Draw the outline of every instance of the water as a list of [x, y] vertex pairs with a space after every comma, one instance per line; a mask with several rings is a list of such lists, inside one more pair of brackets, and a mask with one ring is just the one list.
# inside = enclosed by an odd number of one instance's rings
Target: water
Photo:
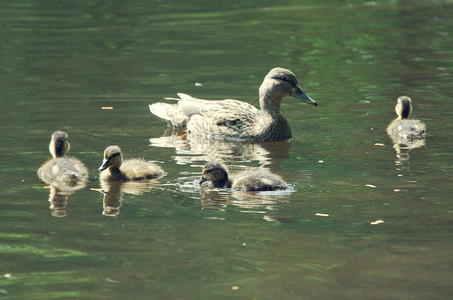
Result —
[[[0, 297], [6, 299], [87, 299], [160, 298], [201, 299], [205, 298], [342, 299], [384, 298], [447, 299], [452, 293], [452, 164], [452, 61], [453, 4], [449, 1], [395, 1], [367, 2], [307, 1], [187, 2], [174, 0], [149, 2], [91, 1], [2, 1], [0, 5], [1, 62], [0, 85], [3, 110], [0, 129], [2, 159], [0, 177], [4, 187], [0, 193], [2, 224], [0, 234]], [[150, 114], [147, 105], [182, 92], [206, 99], [236, 98], [257, 105], [257, 89], [266, 73], [274, 66], [287, 67], [297, 74], [305, 91], [320, 104], [317, 108], [287, 98], [282, 105], [293, 131], [293, 142], [278, 144], [224, 144], [165, 136], [166, 123]], [[294, 188], [291, 192], [254, 194], [209, 190], [204, 192], [197, 186], [203, 164], [214, 154], [222, 156], [233, 171], [262, 166], [279, 173]], [[51, 133], [58, 129], [68, 131], [71, 144], [70, 154], [82, 160], [90, 170], [90, 182], [81, 190], [49, 200], [51, 193], [38, 178], [35, 171], [50, 156], [47, 149]], [[97, 172], [105, 146], [119, 143], [126, 157], [144, 157], [160, 164], [168, 175], [155, 181], [101, 187]], [[398, 154], [384, 129], [395, 116], [394, 106], [399, 95], [413, 97], [413, 116], [427, 123], [426, 145]], [[114, 190], [109, 199], [96, 190], [101, 188]]]

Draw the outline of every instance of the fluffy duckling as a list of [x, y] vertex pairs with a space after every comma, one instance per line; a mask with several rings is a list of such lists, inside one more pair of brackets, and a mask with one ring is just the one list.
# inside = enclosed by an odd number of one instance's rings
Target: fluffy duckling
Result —
[[281, 104], [284, 97], [290, 96], [317, 107], [317, 103], [302, 90], [294, 73], [289, 70], [277, 67], [271, 70], [264, 79], [259, 89], [259, 101], [261, 110], [245, 102], [229, 99], [217, 101], [201, 100], [178, 92], [179, 99], [165, 98], [171, 100], [178, 100], [178, 104], [155, 103], [149, 106], [151, 113], [166, 120], [171, 127], [185, 129], [191, 134], [212, 138], [239, 141], [285, 141], [292, 138], [292, 132], [289, 124], [281, 112]]
[[398, 117], [389, 124], [387, 128], [387, 134], [392, 137], [396, 141], [402, 140], [405, 141], [409, 141], [419, 139], [423, 139], [425, 135], [426, 131], [425, 125], [422, 121], [413, 119], [409, 119], [412, 112], [411, 99], [406, 96], [401, 96], [397, 99], [397, 103], [395, 107], [395, 111]]
[[101, 180], [110, 181], [127, 181], [132, 180], [153, 179], [164, 175], [163, 169], [159, 166], [143, 159], [133, 159], [123, 160], [121, 149], [117, 146], [108, 146], [104, 152], [104, 159], [102, 165], [98, 168], [101, 172], [100, 177]]
[[247, 191], [267, 191], [288, 189], [287, 183], [279, 176], [265, 170], [249, 171], [244, 171], [235, 175], [230, 180], [227, 166], [217, 159], [206, 164], [203, 169], [200, 185], [207, 181], [211, 181], [214, 187], [219, 188], [230, 188]]
[[53, 158], [48, 161], [39, 168], [38, 175], [42, 180], [48, 184], [52, 184], [59, 188], [64, 190], [73, 189], [77, 189], [78, 187], [82, 187], [88, 176], [88, 170], [82, 162], [75, 158], [64, 156], [70, 150], [70, 145], [68, 141], [68, 133], [61, 131], [57, 131], [52, 134], [49, 146], [49, 150]]

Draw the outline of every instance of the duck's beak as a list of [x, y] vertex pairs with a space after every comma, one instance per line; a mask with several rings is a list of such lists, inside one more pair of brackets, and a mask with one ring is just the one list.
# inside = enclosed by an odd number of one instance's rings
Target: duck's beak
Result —
[[208, 181], [202, 176], [200, 181], [199, 183], [200, 187], [204, 182]]
[[296, 88], [289, 94], [292, 96], [303, 101], [303, 102], [317, 106], [317, 102], [312, 99], [303, 91], [301, 87], [297, 85]]
[[100, 166], [98, 170], [101, 171], [105, 170], [106, 169], [110, 166], [110, 160], [106, 158], [103, 161], [102, 165]]

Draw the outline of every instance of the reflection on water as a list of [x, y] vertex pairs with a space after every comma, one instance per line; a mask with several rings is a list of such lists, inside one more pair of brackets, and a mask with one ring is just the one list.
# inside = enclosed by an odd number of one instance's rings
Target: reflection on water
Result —
[[396, 152], [397, 162], [401, 163], [409, 159], [409, 152], [413, 149], [420, 148], [424, 146], [425, 146], [425, 141], [426, 140], [423, 139], [419, 140], [414, 140], [409, 142], [403, 143], [395, 143], [394, 139], [393, 148], [394, 148]]
[[85, 187], [87, 179], [86, 177], [81, 180], [78, 178], [75, 180], [61, 180], [58, 178], [55, 180], [49, 180], [44, 175], [44, 177], [39, 174], [40, 179], [48, 184], [50, 189], [49, 196], [50, 207], [51, 211], [51, 215], [55, 217], [64, 217], [67, 215], [66, 208], [68, 201], [69, 196], [76, 191], [81, 189]]
[[70, 195], [71, 195], [73, 191], [67, 190], [62, 190], [52, 185], [50, 185], [49, 202], [50, 203], [51, 215], [55, 217], [64, 217], [67, 215], [66, 208], [68, 201], [69, 194]]
[[176, 152], [174, 159], [177, 164], [189, 164], [193, 162], [202, 160], [207, 161], [215, 159], [220, 159], [224, 161], [259, 161], [260, 165], [264, 166], [268, 165], [271, 167], [278, 166], [279, 162], [289, 157], [289, 153], [292, 143], [290, 142], [269, 142], [257, 143], [235, 142], [230, 142], [222, 140], [206, 139], [191, 135], [185, 135], [185, 132], [180, 130], [167, 128], [164, 135], [159, 138], [150, 138], [150, 142], [152, 146], [162, 148], [175, 148]]
[[101, 189], [97, 190], [104, 195], [103, 200], [103, 215], [108, 216], [116, 216], [120, 214], [120, 208], [122, 205], [122, 200], [123, 194], [141, 195], [144, 193], [149, 192], [154, 188], [158, 186], [158, 181], [156, 180], [127, 181], [123, 182], [119, 181], [105, 181], [101, 180]]
[[208, 189], [204, 188], [202, 192], [201, 201], [201, 208], [207, 210], [214, 210], [225, 211], [229, 205], [233, 207], [239, 212], [246, 213], [262, 214], [264, 220], [274, 222], [280, 222], [289, 223], [293, 221], [289, 218], [273, 216], [269, 214], [278, 210], [281, 204], [287, 203], [290, 195], [295, 191], [291, 189], [283, 191], [246, 192], [240, 191], [217, 189]]
[[[160, 299], [266, 298], [351, 299], [451, 299], [452, 200], [452, 116], [453, 6], [450, 1], [237, 1], [58, 1], [0, 0], [2, 48], [1, 100], [7, 111], [0, 119], [2, 166], [0, 252], [4, 277], [0, 284], [0, 297], [15, 299], [71, 298], [90, 299], [140, 299], [151, 295]], [[303, 74], [304, 84], [315, 99], [325, 99], [317, 110], [306, 109], [294, 101], [284, 101], [282, 109], [294, 133], [294, 142], [275, 146], [241, 143], [227, 146], [216, 141], [198, 141], [170, 135], [156, 139], [165, 126], [160, 119], [150, 117], [147, 104], [181, 89], [204, 98], [223, 98], [232, 94], [253, 104], [263, 72], [274, 66], [286, 67]], [[104, 195], [82, 190], [70, 192], [51, 187], [49, 199], [53, 214], [66, 218], [52, 218], [36, 172], [43, 157], [50, 128], [71, 132], [76, 154], [92, 172], [98, 167], [100, 152], [108, 144], [122, 144], [135, 155], [163, 162], [168, 173], [159, 188], [145, 189], [139, 197], [125, 193], [124, 182], [109, 188], [101, 208]], [[237, 171], [254, 166], [265, 166], [296, 186], [291, 195], [255, 194], [198, 187], [202, 165], [217, 155]], [[409, 144], [395, 141], [398, 159], [395, 173], [395, 152], [388, 147], [369, 149], [374, 142], [386, 139], [385, 126], [394, 115], [388, 109], [395, 95], [410, 94], [418, 100], [415, 108], [429, 124], [430, 139]], [[86, 186], [99, 188], [100, 183], [90, 180]], [[316, 212], [329, 213], [329, 217], [315, 217]], [[375, 226], [369, 223], [380, 219], [386, 222]], [[112, 106], [113, 110], [100, 110], [104, 106]], [[371, 182], [376, 188], [362, 187]]]

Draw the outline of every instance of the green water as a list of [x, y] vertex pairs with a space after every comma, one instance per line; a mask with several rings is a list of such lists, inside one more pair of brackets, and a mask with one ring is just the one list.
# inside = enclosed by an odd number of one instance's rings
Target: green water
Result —
[[[453, 218], [452, 214], [453, 108], [453, 3], [446, 1], [146, 1], [4, 1], [0, 2], [0, 95], [2, 110], [0, 133], [1, 169], [0, 214], [0, 299], [212, 299], [221, 298], [260, 299], [449, 299], [453, 292]], [[257, 105], [257, 90], [267, 72], [275, 66], [287, 67], [297, 75], [305, 92], [319, 103], [318, 108], [285, 98], [282, 108], [293, 130], [292, 143], [270, 144], [229, 144], [165, 136], [166, 123], [149, 113], [148, 105], [180, 92], [207, 99], [235, 98]], [[249, 167], [265, 166], [281, 175], [294, 188], [290, 192], [256, 194], [210, 190], [203, 192], [197, 185], [202, 165], [213, 155], [222, 156], [233, 172]], [[48, 145], [52, 131], [67, 130], [71, 144], [70, 154], [84, 161], [90, 172], [90, 180], [85, 188], [49, 203], [49, 191], [36, 175], [37, 168], [49, 158]], [[157, 181], [109, 187], [117, 192], [109, 200], [93, 189], [101, 189], [97, 169], [102, 161], [102, 150], [111, 143], [121, 145], [125, 157], [143, 157], [158, 162], [168, 174]], [[398, 155], [384, 129], [395, 116], [396, 97], [407, 94], [413, 101], [413, 116], [427, 123], [427, 144]], [[371, 225], [379, 219], [385, 223]]]

